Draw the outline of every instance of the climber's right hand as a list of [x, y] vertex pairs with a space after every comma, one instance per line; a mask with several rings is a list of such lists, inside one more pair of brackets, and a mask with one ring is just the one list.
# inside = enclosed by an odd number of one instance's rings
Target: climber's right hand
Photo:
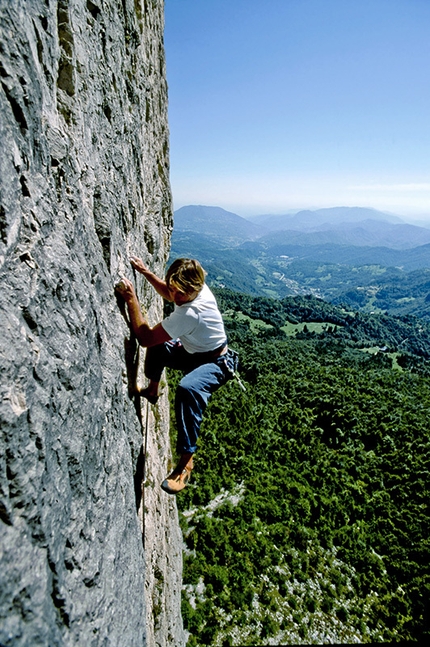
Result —
[[134, 256], [130, 256], [130, 262], [133, 268], [137, 270], [140, 273], [144, 274], [144, 273], [149, 271], [149, 269], [144, 263], [141, 258]]

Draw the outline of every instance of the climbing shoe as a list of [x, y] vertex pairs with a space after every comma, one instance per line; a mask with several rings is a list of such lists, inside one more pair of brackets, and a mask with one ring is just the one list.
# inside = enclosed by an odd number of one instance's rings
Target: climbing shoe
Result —
[[171, 475], [166, 478], [161, 485], [161, 488], [166, 492], [170, 494], [177, 494], [185, 488], [189, 481], [191, 473], [192, 467], [191, 465], [187, 465], [181, 470], [183, 471], [178, 471], [178, 467], [173, 471]]

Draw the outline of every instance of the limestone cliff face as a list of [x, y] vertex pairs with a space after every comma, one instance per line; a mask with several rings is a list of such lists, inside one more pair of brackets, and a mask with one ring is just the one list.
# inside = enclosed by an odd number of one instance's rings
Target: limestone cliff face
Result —
[[[128, 261], [129, 254], [141, 255], [156, 272], [163, 272], [168, 252], [172, 222], [168, 167], [167, 99], [163, 43], [163, 0], [0, 0], [0, 158], [1, 442], [0, 475], [0, 644], [15, 646], [177, 646], [184, 643], [180, 612], [181, 544], [175, 502], [159, 489], [168, 461], [168, 411], [166, 401], [150, 412], [128, 393], [143, 356], [132, 336], [112, 288], [121, 274], [136, 279], [139, 294], [153, 324], [161, 317], [161, 302], [140, 277], [133, 277]], [[142, 444], [148, 428], [145, 484], [142, 488], [144, 458]]]

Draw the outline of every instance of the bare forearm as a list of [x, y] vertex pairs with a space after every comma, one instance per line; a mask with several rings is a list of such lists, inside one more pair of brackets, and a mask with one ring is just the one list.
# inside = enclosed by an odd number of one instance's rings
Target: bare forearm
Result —
[[140, 343], [140, 338], [150, 331], [150, 327], [148, 322], [146, 318], [142, 312], [141, 307], [135, 294], [134, 294], [126, 300], [130, 321], [132, 329]]
[[171, 296], [170, 291], [165, 281], [153, 273], [139, 257], [131, 256], [130, 260], [132, 267], [142, 274], [160, 295], [165, 299], [169, 301], [172, 300]]
[[154, 288], [161, 297], [169, 301], [171, 300], [170, 292], [165, 281], [157, 276], [149, 270], [146, 270], [140, 273], [144, 274], [143, 275]]
[[115, 287], [116, 292], [121, 295], [126, 302], [131, 326], [137, 340], [142, 347], [147, 347], [163, 343], [169, 340], [170, 336], [164, 329], [160, 321], [155, 327], [151, 328], [146, 317], [146, 313], [142, 311], [141, 307], [132, 284], [127, 278], [123, 278]]

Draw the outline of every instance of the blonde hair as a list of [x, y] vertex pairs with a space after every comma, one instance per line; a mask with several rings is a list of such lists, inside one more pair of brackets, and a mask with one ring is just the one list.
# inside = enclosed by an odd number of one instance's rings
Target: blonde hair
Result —
[[199, 262], [194, 259], [180, 258], [175, 260], [169, 268], [166, 275], [166, 281], [168, 288], [173, 287], [186, 294], [190, 294], [194, 292], [200, 292], [204, 285], [206, 273]]

